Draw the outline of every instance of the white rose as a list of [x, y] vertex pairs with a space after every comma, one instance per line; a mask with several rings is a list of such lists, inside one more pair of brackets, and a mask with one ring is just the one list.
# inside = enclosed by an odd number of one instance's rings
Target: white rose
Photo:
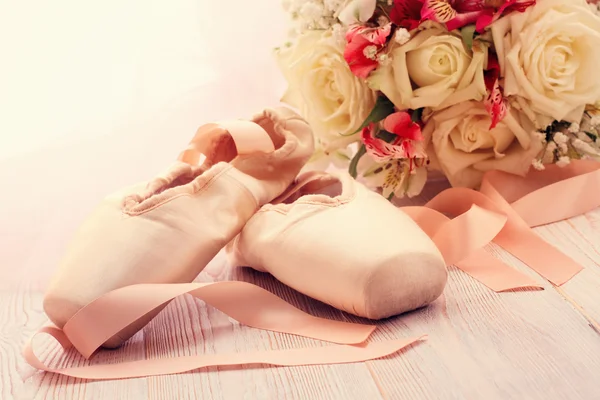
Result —
[[528, 171], [532, 161], [542, 149], [542, 142], [533, 138], [535, 130], [530, 120], [522, 113], [512, 108], [493, 130], [489, 130], [491, 119], [481, 102], [468, 101], [432, 114], [429, 118], [423, 132], [426, 140], [431, 140], [428, 152], [431, 159], [431, 168], [441, 170], [453, 186], [474, 188], [479, 185], [484, 173], [491, 170], [500, 170], [522, 176]]
[[423, 107], [444, 108], [468, 100], [483, 100], [486, 93], [486, 89], [483, 72], [487, 62], [487, 46], [475, 41], [472, 51], [466, 48], [460, 36], [446, 31], [439, 27], [435, 26], [417, 33], [411, 40], [404, 44], [392, 42], [390, 54], [391, 62], [378, 68], [368, 79], [372, 89], [380, 90], [400, 109], [415, 109]]
[[318, 140], [315, 144], [315, 149], [311, 157], [304, 167], [302, 171], [325, 171], [331, 168], [334, 170], [347, 170], [353, 155], [352, 153], [351, 146], [334, 150], [325, 151], [321, 143]]
[[317, 137], [323, 144], [326, 151], [342, 148], [358, 139], [358, 135], [342, 136], [354, 132], [364, 121], [374, 107], [376, 95], [363, 81], [352, 74], [343, 56], [343, 44], [329, 31], [309, 31], [299, 37], [292, 47], [279, 50], [277, 56], [280, 66], [289, 86], [282, 100], [296, 108], [311, 125]]
[[580, 122], [586, 104], [591, 104], [600, 99], [600, 81], [598, 73], [600, 62], [600, 18], [592, 13], [584, 0], [542, 0], [522, 13], [514, 12], [500, 19], [490, 26], [504, 79], [504, 89], [505, 95], [519, 96], [526, 100], [530, 109], [536, 114], [537, 127], [544, 127], [553, 120]]

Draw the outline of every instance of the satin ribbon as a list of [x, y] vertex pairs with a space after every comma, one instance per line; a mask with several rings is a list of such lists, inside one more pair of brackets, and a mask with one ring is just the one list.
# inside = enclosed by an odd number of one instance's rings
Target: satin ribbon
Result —
[[242, 155], [251, 154], [255, 152], [272, 153], [275, 149], [272, 139], [266, 131], [258, 124], [250, 121], [240, 120], [228, 120], [222, 122], [206, 124], [200, 127], [188, 145], [186, 149], [179, 154], [178, 160], [193, 165], [198, 165], [206, 155], [206, 151], [215, 151], [209, 147], [216, 145], [215, 141], [226, 136], [230, 137], [235, 145], [237, 154]]
[[[125, 378], [180, 373], [208, 366], [220, 366], [250, 364], [268, 364], [286, 366], [345, 363], [363, 361], [393, 354], [426, 337], [403, 338], [371, 343], [364, 342], [374, 330], [375, 326], [330, 320], [312, 316], [296, 308], [275, 295], [255, 285], [244, 282], [219, 282], [213, 283], [169, 284], [143, 284], [129, 286], [109, 292], [85, 306], [68, 321], [62, 330], [52, 326], [44, 327], [35, 334], [22, 352], [27, 362], [37, 369], [69, 376], [94, 380]], [[204, 301], [240, 322], [251, 327], [312, 338], [337, 343], [343, 345], [285, 350], [277, 350], [248, 353], [211, 354], [165, 359], [152, 359], [121, 363], [58, 369], [48, 366], [37, 357], [33, 350], [33, 341], [38, 334], [48, 334], [58, 341], [64, 349], [73, 347], [88, 360], [106, 340], [140, 317], [184, 294], [189, 294]]]
[[[367, 341], [376, 326], [328, 320], [312, 316], [292, 306], [266, 290], [246, 282], [219, 282], [211, 283], [133, 285], [107, 293], [84, 307], [69, 320], [63, 330], [50, 326], [38, 331], [24, 349], [24, 356], [29, 364], [40, 370], [91, 380], [127, 378], [178, 373], [209, 366], [253, 364], [267, 364], [284, 366], [347, 363], [365, 361], [393, 354], [414, 343], [423, 340], [425, 336], [374, 342]], [[566, 168], [548, 166], [545, 171], [532, 171], [525, 179], [498, 171], [485, 174], [480, 191], [454, 187], [441, 193], [423, 207], [402, 207], [435, 242], [448, 265], [455, 265], [496, 292], [519, 287], [540, 287], [535, 280], [503, 263], [485, 252], [484, 247], [492, 241], [507, 250], [555, 285], [562, 285], [583, 268], [535, 234], [531, 228], [582, 214], [600, 206], [600, 164], [589, 161], [576, 161]], [[33, 352], [32, 342], [37, 334], [50, 334], [65, 348], [73, 347], [86, 358], [90, 358], [106, 340], [143, 315], [185, 293], [205, 301], [241, 323], [255, 328], [296, 335], [337, 343], [331, 346], [232, 354], [209, 354], [194, 356], [59, 369], [46, 365]]]
[[[507, 219], [504, 226], [492, 241], [512, 254], [555, 286], [561, 286], [583, 269], [578, 263], [545, 241], [531, 229], [535, 227], [559, 221], [589, 212], [600, 206], [600, 163], [593, 161], [573, 161], [568, 167], [549, 165], [542, 171], [533, 170], [525, 178], [500, 171], [487, 172], [484, 177], [479, 191], [462, 188], [452, 188], [442, 192], [424, 206], [451, 215], [459, 215], [475, 204], [487, 210], [504, 214]], [[534, 280], [480, 250], [476, 250], [467, 257], [454, 264], [493, 290], [501, 291], [522, 287], [540, 287]], [[443, 247], [446, 243], [435, 242]]]

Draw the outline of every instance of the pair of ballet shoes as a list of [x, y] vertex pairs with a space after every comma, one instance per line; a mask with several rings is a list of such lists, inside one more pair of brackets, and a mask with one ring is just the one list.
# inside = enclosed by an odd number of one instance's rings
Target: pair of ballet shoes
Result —
[[[345, 174], [300, 173], [313, 152], [313, 134], [307, 122], [289, 108], [266, 109], [249, 120], [229, 121], [202, 126], [177, 161], [164, 174], [106, 197], [87, 218], [76, 233], [46, 292], [43, 308], [52, 322], [60, 328], [80, 309], [93, 300], [115, 289], [141, 283], [190, 283], [224, 247], [233, 265], [251, 267], [271, 274], [283, 283], [313, 298], [355, 315], [372, 319], [385, 318], [421, 307], [435, 300], [443, 291], [447, 278], [445, 262], [433, 242], [407, 215]], [[161, 309], [157, 309], [127, 327], [104, 343], [107, 348], [118, 347], [146, 325]]]

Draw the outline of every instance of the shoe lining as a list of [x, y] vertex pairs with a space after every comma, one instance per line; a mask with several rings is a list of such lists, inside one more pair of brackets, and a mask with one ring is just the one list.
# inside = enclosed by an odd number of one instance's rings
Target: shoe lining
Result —
[[225, 131], [217, 127], [205, 133], [205, 138], [195, 150], [201, 152], [200, 165], [182, 171], [161, 184], [155, 186], [152, 196], [158, 195], [175, 188], [189, 184], [205, 172], [212, 166], [220, 162], [231, 162], [237, 155], [235, 144], [231, 136]]
[[341, 196], [343, 191], [342, 183], [336, 178], [329, 176], [331, 177], [326, 177], [313, 181], [307, 183], [296, 190], [288, 197], [282, 200], [281, 203], [286, 204], [290, 204], [305, 196], [316, 195], [322, 195], [334, 198]]
[[220, 128], [216, 127], [215, 129], [207, 133], [206, 140], [201, 147], [197, 150], [206, 157], [201, 165], [208, 167], [220, 162], [230, 162], [237, 156], [237, 152], [234, 140], [229, 134], [228, 132]]

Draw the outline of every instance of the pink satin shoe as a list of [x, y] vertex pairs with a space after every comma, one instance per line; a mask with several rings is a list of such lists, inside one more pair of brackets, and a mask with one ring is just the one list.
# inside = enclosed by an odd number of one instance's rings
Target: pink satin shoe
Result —
[[371, 319], [383, 319], [425, 306], [441, 296], [447, 280], [447, 271], [443, 257], [433, 242], [410, 217], [379, 195], [369, 190], [346, 174], [331, 175], [322, 173], [310, 172], [304, 174], [283, 194], [271, 204], [264, 205], [250, 220], [237, 238], [227, 246], [228, 255], [234, 266], [247, 266], [271, 274], [281, 282], [308, 296], [354, 315]]
[[[191, 283], [216, 254], [239, 233], [251, 216], [262, 206], [281, 194], [290, 185], [313, 152], [313, 136], [308, 124], [288, 108], [266, 109], [250, 121], [236, 121], [203, 125], [197, 132], [189, 147], [180, 156], [178, 161], [162, 175], [150, 181], [108, 196], [85, 221], [75, 236], [45, 295], [44, 309], [51, 321], [60, 328], [82, 307], [96, 298], [112, 290], [133, 284], [148, 283]], [[161, 310], [157, 310], [130, 325], [105, 343], [104, 347], [117, 347], [148, 323]], [[201, 165], [196, 164], [206, 157]]]

